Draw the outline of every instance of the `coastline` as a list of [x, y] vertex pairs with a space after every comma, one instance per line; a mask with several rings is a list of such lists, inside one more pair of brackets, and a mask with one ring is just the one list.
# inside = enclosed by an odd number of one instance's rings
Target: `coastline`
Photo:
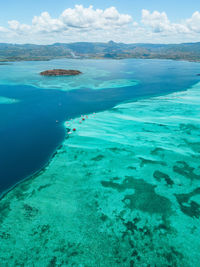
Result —
[[[0, 194], [0, 201], [10, 192], [18, 186], [27, 181], [36, 179], [39, 176], [43, 173], [44, 173], [46, 169], [51, 163], [54, 158], [59, 152], [59, 150], [62, 150], [63, 146], [66, 141], [66, 140], [70, 138], [70, 136], [71, 135], [67, 134], [70, 130], [64, 126], [67, 132], [66, 132], [66, 134], [62, 142], [61, 143], [50, 156], [49, 159], [44, 166], [43, 166], [38, 170], [32, 174], [24, 178], [9, 188]], [[190, 90], [199, 83], [195, 84], [192, 87], [182, 91], [178, 91], [167, 93], [159, 94], [154, 96], [150, 96], [142, 97], [136, 99], [128, 100], [118, 104], [115, 106], [105, 111], [110, 111], [124, 104], [135, 103], [139, 101], [149, 100], [151, 99], [170, 96], [177, 93], [177, 94], [181, 92], [186, 92], [189, 90]], [[71, 118], [74, 120], [79, 120], [76, 116], [75, 118]], [[103, 112], [105, 112], [104, 111], [100, 111], [100, 113]], [[92, 114], [87, 114], [90, 115]], [[65, 121], [64, 124], [66, 123]]]
[[[58, 153], [59, 149], [61, 149], [63, 145], [63, 141], [55, 150], [52, 154], [53, 155], [50, 155], [49, 159], [44, 166], [43, 166], [38, 170], [26, 177], [22, 179], [6, 190], [1, 193], [0, 196], [0, 201], [9, 193], [18, 186], [24, 182], [37, 178], [40, 174], [41, 175], [50, 164], [53, 159], [56, 155]], [[65, 137], [64, 141], [66, 139]]]
[[[66, 132], [66, 134], [62, 142], [61, 143], [50, 156], [48, 161], [38, 170], [26, 177], [19, 181], [9, 188], [1, 193], [0, 196], [0, 201], [11, 191], [24, 182], [28, 181], [29, 180], [35, 179], [42, 174], [51, 163], [54, 158], [59, 152], [59, 150], [61, 150], [65, 141], [70, 137]], [[125, 104], [134, 103], [139, 101], [148, 100], [155, 98], [171, 96], [173, 94], [179, 93], [181, 92], [185, 92], [189, 90], [198, 84], [199, 83], [195, 84], [192, 87], [182, 91], [166, 92], [168, 93], [159, 94], [152, 96], [148, 96], [131, 99], [118, 104], [105, 111], [109, 111], [121, 105]], [[67, 132], [69, 132], [69, 129], [68, 129], [64, 126]], [[78, 117], [74, 117], [73, 120], [76, 120], [77, 118]], [[102, 112], [104, 111], [99, 111]], [[90, 115], [92, 114], [87, 114]]]
[[4, 63], [0, 65], [3, 65], [11, 63], [11, 64], [17, 62], [44, 62], [49, 61], [66, 59], [73, 60], [117, 60], [115, 61], [122, 60], [136, 59], [147, 60], [164, 60], [186, 62], [200, 63], [200, 58], [199, 60], [193, 59], [187, 59], [183, 58], [177, 59], [168, 57], [166, 58], [152, 57], [152, 58], [134, 57], [115, 58], [93, 57], [78, 58], [70, 57], [53, 57], [55, 58], [43, 59], [30, 59], [32, 58], [23, 59], [15, 60], [17, 59], [12, 60], [8, 59], [0, 61], [0, 63]]
[[[173, 93], [168, 90], [167, 92], [167, 88], [162, 91], [164, 92], [152, 93], [150, 95], [144, 96], [137, 96], [137, 94], [134, 98], [134, 95], [128, 98], [126, 99], [128, 100], [118, 100], [120, 101], [116, 103], [109, 107], [109, 109], [112, 109], [113, 108], [121, 102], [122, 103], [126, 103], [135, 102], [139, 101], [143, 99], [148, 99], [148, 98], [167, 95], [171, 93]], [[104, 64], [99, 66], [101, 67], [99, 69], [97, 64], [97, 66], [98, 73], [95, 68], [95, 70], [93, 74], [92, 73], [92, 78], [94, 78], [92, 82], [95, 83], [96, 79], [96, 76], [97, 78], [99, 74], [102, 74], [103, 79], [102, 77], [101, 83], [97, 86], [95, 85], [97, 87], [101, 85], [102, 86], [106, 83], [106, 86], [104, 87], [106, 88], [110, 86], [107, 83], [107, 79], [108, 78], [104, 79], [104, 74], [108, 75], [110, 70], [109, 68], [105, 70], [104, 69], [105, 73], [102, 72], [102, 66], [104, 66]], [[135, 84], [133, 83], [131, 77], [132, 75], [134, 78], [134, 72], [133, 72], [126, 74], [126, 72], [124, 72], [125, 78], [121, 79], [123, 80], [122, 84], [119, 85], [122, 86], [130, 86], [130, 85], [134, 87], [134, 85], [136, 84], [136, 80], [134, 80], [135, 82]], [[178, 65], [174, 63], [165, 63], [165, 60], [163, 60], [164, 64], [162, 65], [167, 66], [162, 70], [166, 70], [171, 66], [178, 67], [179, 69], [179, 63]], [[39, 173], [43, 168], [43, 167], [40, 167], [38, 170], [27, 177], [26, 177], [19, 181], [20, 182], [30, 178], [35, 174]], [[42, 87], [39, 87], [38, 86], [31, 83], [31, 78], [30, 80], [30, 84], [26, 85], [29, 86], [31, 86], [37, 89], [41, 89], [42, 88], [46, 85], [44, 83]], [[192, 64], [192, 72], [190, 70], [190, 75], [189, 77], [193, 75], [192, 73], [195, 73], [193, 70], [194, 69], [195, 70], [199, 68], [195, 67], [197, 66]], [[9, 188], [2, 193], [1, 196], [1, 197], [7, 193], [5, 192], [12, 190], [13, 186], [14, 188], [16, 184], [15, 184]], [[44, 169], [47, 163], [48, 166], [48, 163], [56, 151], [55, 149], [53, 153], [48, 157], [48, 161], [47, 161], [44, 167]], [[61, 63], [56, 62], [51, 65], [57, 64], [62, 66], [62, 64], [65, 64], [65, 60], [64, 63], [61, 60]], [[185, 68], [187, 71], [187, 64], [185, 65], [183, 64], [183, 73], [185, 73]], [[179, 86], [179, 90], [175, 87], [178, 91], [173, 91], [175, 92], [179, 92], [184, 90], [187, 89], [183, 87], [183, 88], [181, 91]], [[124, 66], [125, 63], [119, 64], [116, 63], [118, 67]], [[53, 89], [62, 91], [63, 90], [59, 88], [52, 88], [53, 91]], [[116, 76], [115, 79], [111, 80], [112, 81], [116, 81], [118, 84], [119, 80], [120, 79], [116, 80]], [[89, 65], [88, 64], [87, 62], [83, 64], [84, 67]], [[77, 63], [69, 63], [73, 66], [77, 65]], [[34, 68], [32, 70], [32, 64], [30, 64], [30, 68], [32, 71], [33, 73], [34, 69]], [[111, 87], [112, 85], [114, 89], [115, 87], [115, 82], [114, 84], [110, 84]], [[191, 78], [194, 80], [199, 80], [197, 76], [196, 78]], [[38, 65], [41, 69], [40, 65], [36, 64], [35, 66], [35, 70]], [[140, 87], [140, 80], [138, 79], [137, 83], [138, 83]], [[158, 64], [159, 67], [158, 61], [155, 61], [155, 64]], [[143, 63], [143, 60], [141, 60], [141, 67]], [[17, 86], [21, 86], [23, 87], [25, 85], [15, 85]], [[157, 83], [161, 82], [159, 81], [161, 80], [156, 80]], [[23, 66], [25, 65], [21, 64], [19, 65], [22, 65], [22, 69], [24, 68]], [[131, 64], [127, 64], [127, 67], [132, 64], [131, 62]], [[90, 69], [93, 65], [90, 65], [89, 71]], [[87, 76], [86, 75], [85, 80], [89, 77]], [[78, 82], [81, 83], [85, 81], [80, 81]], [[106, 91], [103, 91], [103, 94], [106, 93]], [[150, 63], [146, 63], [148, 67], [149, 64]], [[56, 80], [55, 83], [60, 82]], [[88, 87], [90, 87], [90, 85], [88, 82]], [[119, 74], [120, 72], [120, 67], [119, 69]], [[138, 74], [140, 75], [140, 70]], [[20, 81], [20, 76], [18, 78]], [[182, 82], [182, 77], [180, 81]], [[126, 76], [126, 75], [130, 75], [130, 76]], [[107, 108], [104, 110], [108, 110]], [[92, 111], [96, 111], [95, 109]], [[27, 66], [26, 63], [25, 66]], [[41, 66], [43, 66], [42, 63]], [[112, 74], [112, 72], [109, 73]], [[130, 79], [131, 83], [129, 81]], [[177, 85], [179, 85], [178, 82]], [[148, 86], [148, 85], [149, 84], [145, 85]], [[95, 88], [94, 86], [93, 90]], [[60, 103], [57, 104], [60, 105]], [[180, 64], [181, 65], [182, 67], [182, 64]], [[95, 66], [96, 68], [96, 65], [94, 65]], [[21, 73], [21, 68], [20, 71]], [[172, 84], [173, 86], [173, 81]], [[79, 111], [82, 112], [84, 111]], [[62, 143], [64, 140], [63, 138], [63, 140]], [[166, 93], [165, 91], [166, 89]]]
[[22, 183], [27, 181], [30, 180], [37, 178], [38, 176], [42, 174], [49, 165], [53, 159], [57, 154], [59, 150], [63, 147], [63, 143], [68, 137], [66, 136], [67, 134], [67, 132], [64, 139], [61, 143], [62, 144], [58, 145], [54, 152], [51, 154], [47, 162], [38, 170], [24, 178], [19, 181], [6, 190], [5, 190], [1, 193], [0, 194], [0, 201], [9, 193], [18, 186]]
[[[199, 240], [197, 234], [199, 230], [198, 218], [200, 217], [199, 186], [199, 174], [197, 170], [199, 159], [199, 100], [200, 96], [199, 83], [186, 91], [170, 93], [165, 97], [153, 97], [135, 102], [120, 104], [109, 110], [90, 115], [80, 126], [78, 118], [71, 122], [71, 127], [76, 127], [77, 131], [64, 141], [62, 146], [49, 165], [40, 174], [40, 179], [33, 179], [14, 189], [1, 200], [2, 220], [2, 253], [0, 253], [1, 263], [9, 261], [14, 264], [24, 261], [31, 265], [37, 259], [40, 265], [47, 266], [54, 256], [57, 264], [75, 265], [80, 264], [94, 266], [103, 261], [106, 266], [121, 264], [127, 267], [132, 259], [139, 265], [148, 263], [152, 265], [196, 266], [199, 261]], [[38, 257], [37, 248], [40, 248], [41, 254], [47, 257]], [[10, 245], [15, 245], [15, 250], [10, 252]], [[193, 248], [191, 252], [191, 242], [193, 242]], [[117, 246], [118, 250], [113, 249]]]
[[[22, 184], [22, 183], [30, 180], [35, 179], [42, 174], [51, 163], [54, 158], [59, 152], [59, 151], [63, 146], [64, 142], [65, 144], [66, 139], [70, 138], [70, 136], [66, 134], [62, 142], [61, 143], [50, 156], [48, 161], [40, 169], [26, 177], [22, 179], [6, 190], [1, 193], [0, 196], [0, 201], [10, 192], [18, 186]], [[136, 99], [129, 100], [124, 102], [120, 103], [106, 111], [112, 110], [112, 109], [117, 107], [119, 105], [137, 102], [142, 100], [149, 99], [156, 97], [160, 97], [171, 94], [172, 93], [167, 93], [165, 94], [148, 97], [143, 97]], [[72, 118], [73, 120], [78, 118]], [[188, 88], [186, 91], [189, 90]], [[69, 133], [69, 131], [67, 128], [66, 131], [67, 129]], [[181, 91], [176, 91], [179, 92]], [[92, 114], [87, 114], [90, 115]], [[66, 128], [65, 125], [64, 127]], [[175, 91], [174, 93], [176, 93]]]

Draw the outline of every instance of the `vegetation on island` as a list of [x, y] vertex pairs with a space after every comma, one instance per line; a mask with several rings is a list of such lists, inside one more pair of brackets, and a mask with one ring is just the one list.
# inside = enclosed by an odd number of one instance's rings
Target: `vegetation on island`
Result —
[[52, 70], [48, 70], [41, 72], [40, 71], [40, 75], [47, 76], [68, 76], [77, 75], [81, 74], [81, 72], [77, 70], [70, 70], [58, 69], [54, 69]]
[[155, 59], [153, 58], [162, 59], [184, 60], [200, 62], [200, 42], [194, 43], [170, 44], [130, 44], [118, 43], [111, 41], [107, 43], [80, 42], [74, 43], [55, 43], [51, 45], [20, 44], [16, 44], [0, 43], [0, 62], [19, 61], [40, 61], [49, 60], [59, 58], [88, 58], [111, 59], [138, 58]]

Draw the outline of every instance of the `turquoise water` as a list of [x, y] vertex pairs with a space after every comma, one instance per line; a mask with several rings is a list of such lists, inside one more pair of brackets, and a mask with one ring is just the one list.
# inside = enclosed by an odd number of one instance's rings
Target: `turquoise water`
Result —
[[[166, 60], [138, 60], [134, 59], [126, 60], [70, 60], [65, 59], [42, 62], [15, 62], [8, 65], [0, 65], [0, 126], [0, 193], [7, 190], [21, 180], [41, 169], [49, 160], [51, 156], [62, 142], [66, 133], [66, 131], [63, 126], [64, 121], [77, 117], [83, 114], [106, 110], [111, 108], [123, 102], [132, 101], [157, 95], [163, 95], [172, 92], [185, 90], [199, 81], [199, 77], [195, 74], [199, 73], [199, 64], [190, 62], [181, 62]], [[55, 68], [79, 69], [84, 73], [74, 77], [43, 77], [39, 73], [44, 70]]]
[[[68, 59], [61, 59], [63, 60], [58, 60], [35, 62], [15, 62], [10, 65], [0, 65], [0, 84], [13, 85], [29, 85], [45, 89], [58, 89], [66, 91], [85, 88], [90, 89], [97, 89], [130, 87], [140, 83], [151, 85], [157, 83], [158, 79], [164, 83], [168, 82], [170, 86], [173, 78], [178, 79], [180, 84], [180, 78], [186, 82], [190, 81], [192, 70], [194, 75], [197, 75], [199, 67], [197, 63], [187, 62], [179, 62], [167, 60], [142, 60], [138, 59], [118, 60], [90, 60]], [[46, 77], [39, 75], [40, 72], [49, 69], [53, 69], [53, 68], [76, 69], [80, 70], [83, 74], [77, 76], [65, 77]], [[178, 90], [178, 88], [169, 88], [169, 90]], [[185, 88], [187, 88], [187, 84], [185, 84]], [[174, 84], [177, 82], [174, 79]]]
[[6, 97], [0, 97], [0, 104], [10, 104], [17, 103], [18, 100], [16, 99], [14, 99]]
[[3, 266], [75, 266], [115, 266], [137, 266], [151, 266], [166, 267], [171, 266], [198, 267], [200, 260], [199, 248], [200, 244], [199, 232], [200, 204], [200, 169], [199, 165], [200, 147], [199, 137], [200, 125], [200, 82], [185, 91], [172, 93], [164, 96], [154, 97], [117, 105], [109, 110], [92, 114], [83, 117], [79, 117], [64, 123], [66, 128], [76, 128], [76, 132], [70, 134], [45, 169], [33, 178], [23, 182], [7, 194], [0, 202], [1, 215], [0, 220], [0, 229], [1, 245], [0, 260]]
[[[75, 167], [78, 162], [82, 162], [82, 166], [76, 166], [76, 175], [85, 181], [84, 188], [91, 188], [92, 194], [88, 193], [87, 189], [83, 190], [89, 197], [93, 196], [97, 204], [98, 216], [104, 218], [99, 225], [99, 231], [112, 236], [119, 247], [119, 254], [115, 254], [117, 260], [113, 259], [113, 266], [153, 266], [199, 266], [200, 258], [199, 252], [200, 240], [199, 236], [200, 200], [200, 144], [199, 140], [200, 134], [200, 82], [187, 91], [175, 93], [166, 96], [147, 99], [133, 103], [121, 104], [111, 110], [91, 115], [80, 125], [78, 120], [71, 121], [71, 127], [77, 129], [64, 144], [63, 152], [72, 150], [77, 158], [73, 155], [68, 166], [72, 171], [71, 164]], [[52, 162], [51, 169], [56, 166], [56, 162]], [[87, 204], [81, 208], [87, 210]], [[96, 226], [92, 227], [95, 233]]]
[[[0, 66], [0, 115], [0, 148], [0, 162], [1, 184], [4, 190], [14, 185], [24, 177], [48, 163], [40, 172], [13, 187], [0, 201], [0, 261], [2, 266], [126, 266], [154, 266], [163, 267], [171, 266], [198, 267], [200, 260], [199, 252], [200, 242], [199, 236], [200, 200], [200, 167], [199, 163], [200, 149], [200, 97], [199, 68], [199, 64], [187, 62], [178, 62], [162, 60], [84, 61], [62, 60], [47, 62], [21, 62], [6, 66]], [[85, 70], [84, 76], [47, 79], [39, 76], [38, 70], [56, 67], [66, 67]], [[63, 143], [51, 159], [50, 157], [57, 145]]]
[[[89, 60], [69, 60], [54, 60], [45, 62], [16, 62], [11, 65], [2, 65], [0, 69], [0, 84], [10, 84], [14, 85], [19, 84], [35, 86], [40, 88], [51, 89], [59, 89], [67, 91], [75, 89], [87, 88], [94, 89], [116, 88], [121, 87], [129, 86], [133, 86], [139, 82], [132, 77], [134, 72], [128, 72], [125, 78], [124, 75], [123, 66], [126, 67], [126, 63], [119, 61], [114, 62], [110, 60], [101, 61]], [[64, 77], [47, 77], [39, 75], [39, 73], [45, 70], [50, 69], [54, 69], [56, 65], [56, 68], [72, 69], [76, 69], [81, 70], [82, 74], [78, 76]], [[119, 78], [115, 77], [116, 74], [118, 74]]]

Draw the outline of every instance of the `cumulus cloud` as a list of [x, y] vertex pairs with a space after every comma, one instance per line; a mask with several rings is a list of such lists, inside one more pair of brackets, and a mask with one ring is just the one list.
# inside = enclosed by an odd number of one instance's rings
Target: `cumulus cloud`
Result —
[[93, 6], [89, 6], [89, 8], [85, 8], [81, 5], [76, 5], [74, 9], [68, 8], [70, 9], [67, 9], [61, 14], [60, 19], [65, 25], [69, 27], [84, 28], [101, 29], [105, 29], [115, 27], [120, 27], [124, 26], [128, 24], [132, 21], [132, 17], [130, 15], [124, 14], [120, 14], [115, 7], [111, 7], [104, 10], [98, 9], [93, 9]]
[[10, 20], [12, 21], [8, 21], [9, 26], [11, 30], [18, 32], [22, 32], [31, 30], [31, 26], [25, 24], [21, 24], [17, 21], [15, 20]]
[[120, 14], [115, 7], [111, 7], [104, 10], [100, 9], [94, 9], [92, 5], [85, 9], [82, 5], [75, 5], [75, 8], [69, 8], [63, 11], [61, 15], [57, 19], [52, 18], [48, 12], [44, 12], [39, 16], [34, 16], [32, 21], [32, 25], [21, 24], [17, 21], [9, 21], [10, 29], [15, 30], [22, 30], [31, 29], [35, 32], [44, 32], [48, 33], [53, 32], [58, 32], [70, 30], [71, 28], [84, 29], [92, 29], [90, 30], [98, 29], [103, 30], [117, 28], [125, 26], [129, 24], [132, 20], [131, 16], [126, 14]]
[[159, 13], [161, 12], [155, 11], [152, 13], [151, 13], [147, 10], [143, 9], [142, 12], [142, 23], [146, 26], [148, 26], [152, 28], [154, 32], [161, 32], [167, 29], [168, 28], [170, 23], [167, 16], [165, 12]]
[[155, 11], [151, 13], [147, 10], [143, 9], [145, 10], [142, 10], [142, 22], [145, 26], [149, 27], [156, 33], [169, 33], [167, 34], [174, 33], [188, 33], [189, 31], [186, 25], [182, 24], [175, 23], [171, 23], [166, 13], [165, 12], [161, 12]]
[[[115, 7], [111, 7], [104, 10], [100, 9], [94, 9], [92, 5], [86, 8], [81, 5], [75, 5], [75, 8], [69, 8], [63, 11], [60, 16], [56, 18], [52, 18], [48, 12], [43, 12], [38, 16], [33, 17], [31, 25], [23, 24], [16, 20], [7, 21], [9, 26], [7, 29], [11, 37], [12, 33], [15, 39], [18, 34], [20, 37], [21, 42], [23, 37], [29, 41], [36, 40], [47, 42], [52, 40], [57, 41], [62, 38], [62, 41], [79, 41], [83, 39], [87, 41], [88, 37], [93, 38], [92, 41], [97, 37], [98, 41], [102, 41], [103, 34], [105, 36], [110, 36], [109, 40], [112, 35], [118, 34], [132, 22], [132, 17], [127, 14], [123, 14], [119, 13]], [[96, 34], [100, 31], [102, 32], [101, 37]], [[84, 32], [89, 33], [91, 34], [86, 37]]]
[[38, 16], [34, 16], [30, 25], [21, 23], [16, 20], [9, 20], [7, 28], [0, 26], [0, 41], [28, 42], [41, 43], [62, 42], [85, 41], [106, 41], [111, 40], [130, 43], [137, 42], [165, 42], [200, 41], [200, 37], [198, 34], [200, 31], [200, 12], [198, 11], [194, 12], [191, 17], [178, 23], [171, 22], [166, 13], [157, 11], [142, 10], [141, 21], [134, 21], [132, 17], [128, 14], [121, 14], [115, 7], [111, 7], [104, 9], [96, 9], [92, 6], [86, 7], [76, 4], [74, 8], [68, 8], [61, 13], [57, 18], [53, 18], [48, 12], [43, 12]]
[[200, 33], [200, 12], [198, 11], [197, 11], [193, 13], [192, 17], [186, 20], [186, 23], [188, 27], [190, 30], [195, 32]]
[[32, 21], [32, 29], [36, 32], [57, 32], [65, 29], [65, 25], [63, 23], [60, 19], [55, 19], [51, 18], [51, 17], [48, 12], [44, 12], [39, 16], [34, 16], [33, 20]]

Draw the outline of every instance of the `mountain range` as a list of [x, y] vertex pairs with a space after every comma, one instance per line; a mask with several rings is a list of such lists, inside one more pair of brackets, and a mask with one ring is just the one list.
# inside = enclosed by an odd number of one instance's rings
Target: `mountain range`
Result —
[[192, 61], [200, 61], [200, 42], [192, 43], [170, 44], [148, 44], [142, 43], [132, 44], [118, 43], [111, 41], [107, 43], [102, 43], [98, 42], [94, 43], [90, 42], [62, 43], [56, 43], [49, 45], [23, 44], [18, 44], [0, 43], [0, 62], [19, 61], [49, 60], [57, 58], [108, 58], [116, 59], [133, 58], [142, 58], [151, 59], [155, 58], [162, 59], [185, 60]]

